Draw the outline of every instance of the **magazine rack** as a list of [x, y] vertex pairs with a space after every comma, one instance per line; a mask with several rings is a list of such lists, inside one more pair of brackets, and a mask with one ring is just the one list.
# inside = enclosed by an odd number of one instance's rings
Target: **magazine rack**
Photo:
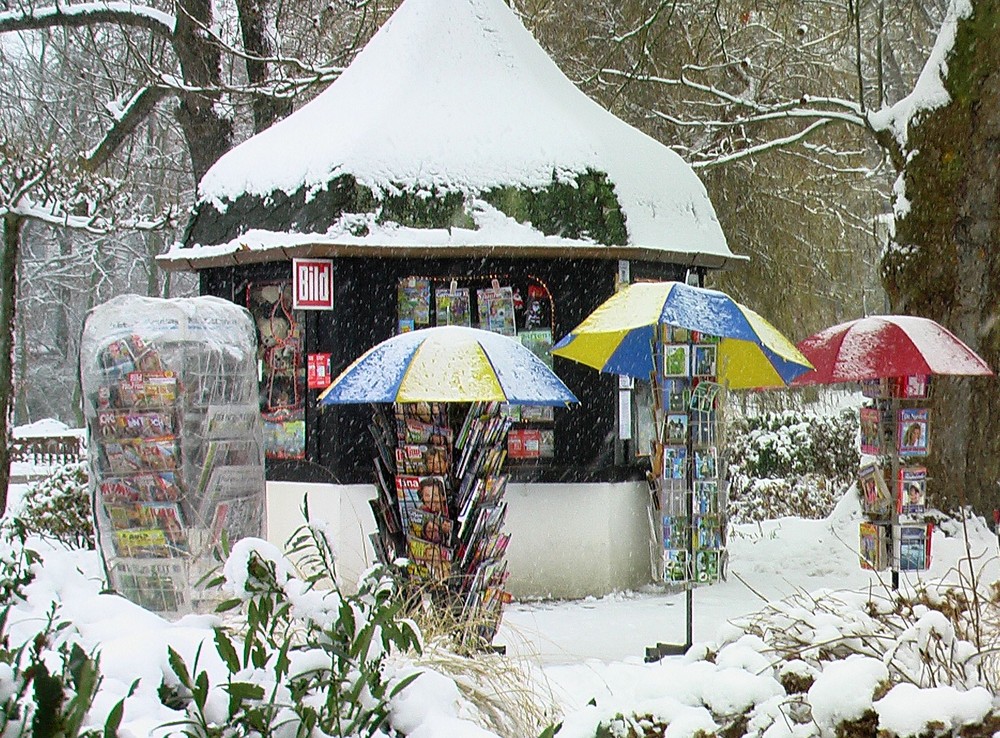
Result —
[[873, 401], [860, 410], [860, 452], [866, 456], [859, 471], [859, 490], [864, 519], [859, 525], [859, 557], [862, 568], [878, 571], [890, 569], [892, 588], [898, 589], [900, 571], [921, 571], [930, 566], [932, 524], [925, 521], [927, 471], [922, 462], [929, 450], [930, 434], [930, 411], [925, 407], [930, 397], [930, 377], [897, 377], [862, 383], [863, 393]]
[[653, 350], [656, 368], [652, 376], [655, 436], [652, 452], [652, 480], [660, 513], [659, 530], [662, 534], [662, 582], [683, 587], [686, 592], [686, 641], [683, 647], [660, 644], [647, 650], [647, 660], [655, 660], [667, 654], [686, 651], [692, 643], [693, 587], [716, 582], [723, 576], [725, 561], [725, 521], [726, 499], [722, 429], [722, 388], [718, 383], [718, 338], [670, 326], [662, 326]]
[[413, 593], [430, 594], [438, 604], [451, 610], [468, 629], [462, 635], [473, 639], [472, 646], [489, 646], [499, 626], [503, 604], [511, 599], [503, 588], [507, 575], [504, 555], [510, 536], [502, 531], [507, 507], [503, 497], [508, 476], [502, 472], [507, 453], [507, 435], [512, 421], [499, 403], [445, 404], [396, 404], [390, 412], [376, 405], [371, 428], [378, 452], [375, 462], [378, 495], [371, 503], [378, 530], [370, 535], [378, 559], [387, 567], [403, 557]]
[[221, 541], [264, 535], [264, 480], [262, 427], [257, 397], [254, 326], [248, 311], [228, 301], [209, 297], [167, 300], [125, 294], [90, 311], [85, 322], [80, 348], [80, 367], [89, 442], [90, 483], [96, 535], [110, 587], [135, 603], [170, 617], [212, 610], [221, 596], [205, 589], [205, 576], [220, 564]]

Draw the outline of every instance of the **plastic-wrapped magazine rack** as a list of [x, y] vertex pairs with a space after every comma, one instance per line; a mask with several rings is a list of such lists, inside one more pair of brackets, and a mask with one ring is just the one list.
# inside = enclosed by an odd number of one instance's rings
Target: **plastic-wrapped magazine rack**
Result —
[[97, 537], [111, 588], [139, 605], [169, 616], [212, 610], [220, 594], [205, 587], [205, 576], [219, 565], [218, 550], [224, 537], [230, 541], [264, 534], [264, 477], [263, 432], [257, 397], [256, 342], [253, 323], [247, 310], [227, 301], [211, 297], [166, 300], [126, 294], [91, 310], [86, 320], [81, 343], [80, 366], [90, 444], [91, 487]]

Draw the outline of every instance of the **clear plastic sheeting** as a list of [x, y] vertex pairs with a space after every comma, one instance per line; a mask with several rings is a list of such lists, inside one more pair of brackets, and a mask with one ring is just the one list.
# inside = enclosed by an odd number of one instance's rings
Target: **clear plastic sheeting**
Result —
[[263, 434], [257, 394], [256, 333], [248, 310], [214, 296], [165, 300], [125, 294], [91, 310], [86, 319], [81, 342], [80, 367], [90, 448], [91, 484], [96, 533], [111, 588], [136, 603], [170, 617], [211, 610], [220, 598], [218, 591], [206, 587], [206, 575], [219, 565], [221, 543], [249, 536], [263, 536], [265, 498]]

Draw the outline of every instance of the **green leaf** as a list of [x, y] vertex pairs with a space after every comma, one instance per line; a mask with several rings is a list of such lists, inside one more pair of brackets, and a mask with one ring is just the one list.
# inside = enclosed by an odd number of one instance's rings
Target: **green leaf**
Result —
[[394, 686], [389, 695], [389, 698], [392, 699], [421, 675], [421, 672], [416, 672], [399, 681], [399, 683]]
[[223, 688], [232, 696], [242, 701], [257, 701], [263, 699], [265, 694], [265, 690], [261, 685], [248, 682], [231, 682]]
[[172, 670], [177, 677], [181, 684], [191, 690], [193, 684], [188, 669], [183, 659], [173, 648], [168, 646], [168, 662]]
[[235, 673], [240, 670], [240, 664], [237, 652], [231, 640], [225, 632], [220, 628], [215, 628], [215, 642], [217, 651], [220, 657], [225, 663], [230, 673]]

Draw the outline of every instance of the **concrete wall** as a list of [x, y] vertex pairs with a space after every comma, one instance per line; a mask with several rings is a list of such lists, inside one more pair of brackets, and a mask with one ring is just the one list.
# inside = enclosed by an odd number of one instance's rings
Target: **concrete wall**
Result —
[[[510, 572], [507, 588], [516, 599], [549, 598], [581, 598], [639, 587], [651, 581], [651, 546], [655, 546], [649, 519], [649, 492], [645, 482], [572, 484], [508, 484], [506, 495], [508, 506], [506, 529], [512, 537], [506, 554]], [[280, 547], [304, 520], [301, 511], [303, 497], [308, 496], [311, 519], [326, 521], [335, 536], [338, 555], [338, 572], [342, 585], [351, 589], [360, 575], [374, 560], [368, 536], [376, 527], [367, 500], [376, 493], [372, 485], [341, 485], [267, 482], [268, 539]]]

